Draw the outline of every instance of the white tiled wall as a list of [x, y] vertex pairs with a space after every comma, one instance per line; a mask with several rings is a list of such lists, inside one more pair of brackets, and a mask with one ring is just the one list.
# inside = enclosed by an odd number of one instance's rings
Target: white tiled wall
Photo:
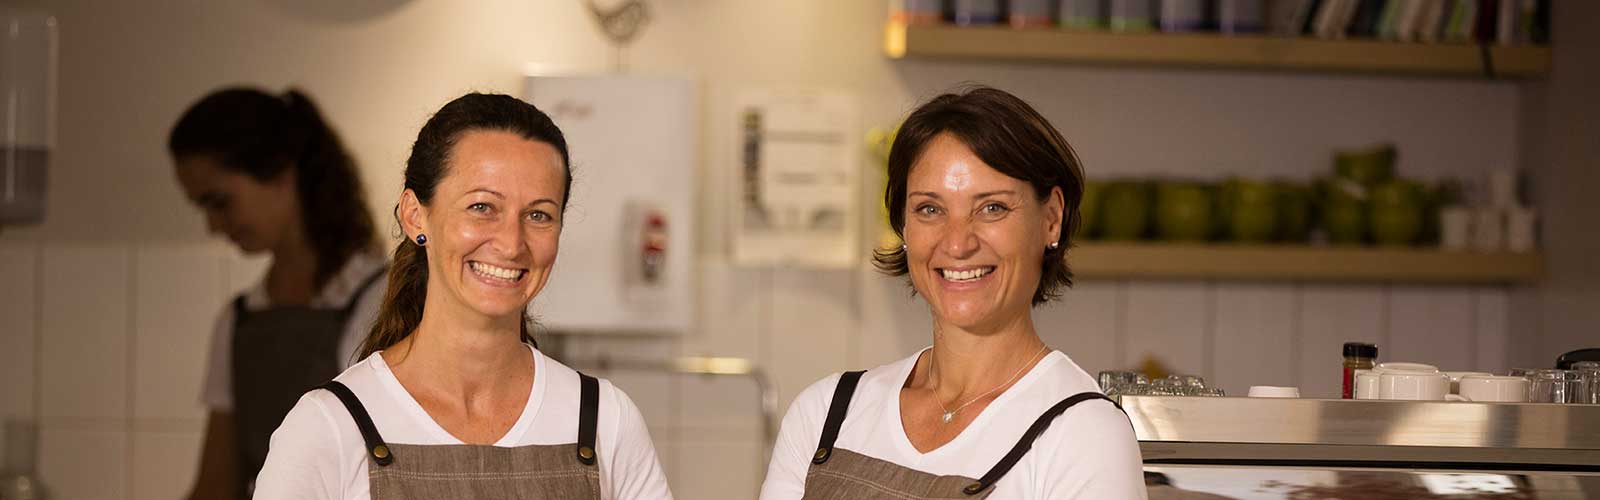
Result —
[[[41, 418], [41, 473], [60, 498], [128, 500], [171, 499], [187, 491], [196, 469], [204, 415], [198, 399], [213, 318], [233, 293], [259, 278], [264, 262], [239, 258], [215, 244], [38, 245], [0, 245], [0, 305], [5, 335], [0, 338], [0, 414]], [[1450, 368], [1505, 369], [1513, 332], [1508, 320], [1509, 294], [1504, 288], [1203, 282], [1082, 281], [1057, 303], [1035, 309], [1036, 326], [1048, 344], [1067, 353], [1088, 372], [1135, 366], [1149, 357], [1172, 369], [1199, 374], [1235, 395], [1254, 384], [1297, 385], [1310, 398], [1337, 395], [1341, 343], [1356, 340], [1380, 343], [1384, 358], [1431, 362]], [[749, 269], [706, 258], [700, 264], [699, 328], [680, 337], [590, 337], [565, 339], [567, 358], [661, 359], [682, 354], [753, 358], [777, 386], [781, 411], [798, 391], [826, 374], [849, 368], [867, 368], [898, 359], [931, 342], [929, 313], [897, 278], [883, 277], [866, 268], [849, 271]], [[679, 498], [750, 498], [758, 488], [768, 450], [760, 419], [757, 385], [744, 378], [663, 375], [647, 371], [588, 368], [626, 390], [643, 413]]]
[[140, 244], [59, 245], [6, 244], [0, 250], [0, 398], [0, 418], [22, 417], [40, 422], [38, 471], [53, 498], [96, 500], [170, 500], [186, 494], [196, 472], [205, 412], [198, 399], [214, 320], [219, 309], [239, 287], [256, 279], [264, 264], [258, 259], [244, 259], [217, 245]]

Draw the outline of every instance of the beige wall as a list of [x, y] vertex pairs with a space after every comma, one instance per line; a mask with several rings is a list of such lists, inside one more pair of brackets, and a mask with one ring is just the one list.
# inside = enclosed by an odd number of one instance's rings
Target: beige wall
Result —
[[[0, 309], [8, 320], [0, 337], [4, 414], [44, 418], [46, 480], [65, 488], [61, 498], [169, 498], [187, 485], [199, 432], [194, 392], [211, 312], [228, 292], [250, 282], [261, 266], [206, 240], [201, 220], [180, 196], [162, 147], [167, 129], [185, 105], [219, 84], [298, 85], [317, 97], [363, 166], [374, 211], [387, 214], [410, 141], [430, 110], [466, 90], [517, 92], [527, 63], [585, 71], [607, 69], [614, 58], [577, 0], [263, 0], [111, 2], [96, 0], [33, 0], [58, 12], [62, 25], [60, 131], [46, 224], [0, 232], [0, 273]], [[680, 338], [584, 340], [571, 344], [573, 356], [706, 354], [751, 357], [772, 374], [784, 403], [808, 383], [834, 370], [879, 365], [929, 343], [927, 311], [898, 284], [869, 272], [738, 268], [726, 262], [727, 180], [734, 156], [733, 91], [747, 86], [825, 86], [857, 93], [865, 126], [892, 123], [921, 99], [966, 80], [1012, 89], [1038, 106], [1074, 142], [1093, 176], [1148, 174], [1211, 178], [1233, 173], [1303, 178], [1328, 169], [1331, 149], [1393, 139], [1402, 148], [1402, 172], [1418, 176], [1473, 175], [1515, 164], [1526, 149], [1523, 91], [1511, 83], [1365, 76], [1217, 72], [884, 60], [878, 47], [885, 2], [869, 0], [651, 0], [659, 17], [627, 56], [636, 71], [690, 75], [702, 81], [704, 114], [697, 328]], [[1253, 383], [1297, 384], [1313, 395], [1332, 394], [1341, 341], [1382, 342], [1386, 357], [1492, 369], [1507, 365], [1511, 298], [1505, 289], [1188, 282], [1092, 282], [1036, 315], [1047, 340], [1091, 371], [1128, 365], [1152, 354], [1181, 370], [1202, 374], [1236, 392]], [[680, 498], [747, 498], [762, 470], [750, 388], [744, 383], [614, 372], [610, 375], [641, 403]], [[1559, 85], [1560, 63], [1547, 98], [1583, 98], [1585, 90]], [[101, 478], [75, 473], [83, 459], [117, 472]], [[875, 207], [875, 175], [865, 175], [861, 197]], [[77, 367], [87, 355], [102, 373], [84, 377]], [[1583, 114], [1548, 117], [1552, 129]], [[1560, 265], [1585, 265], [1575, 249]], [[1570, 166], [1575, 181], [1592, 175]]]
[[1549, 79], [1525, 87], [1521, 152], [1531, 176], [1531, 192], [1542, 216], [1542, 239], [1548, 264], [1547, 278], [1539, 287], [1515, 293], [1513, 312], [1519, 326], [1513, 360], [1521, 366], [1547, 366], [1562, 352], [1584, 347], [1600, 347], [1600, 285], [1600, 232], [1595, 232], [1596, 192], [1600, 185], [1600, 135], [1600, 53], [1600, 5], [1593, 2], [1561, 2], [1554, 23], [1554, 63]]

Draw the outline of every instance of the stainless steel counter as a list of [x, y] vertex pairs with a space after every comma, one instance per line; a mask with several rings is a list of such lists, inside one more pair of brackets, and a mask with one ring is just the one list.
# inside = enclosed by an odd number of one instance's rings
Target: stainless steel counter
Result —
[[1492, 403], [1141, 396], [1118, 397], [1132, 422], [1147, 464], [1207, 464], [1424, 470], [1480, 470], [1600, 474], [1600, 405], [1516, 404]]

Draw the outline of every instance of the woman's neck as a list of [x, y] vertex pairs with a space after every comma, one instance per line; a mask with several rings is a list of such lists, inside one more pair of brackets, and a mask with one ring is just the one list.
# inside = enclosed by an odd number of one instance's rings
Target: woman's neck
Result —
[[313, 249], [303, 238], [297, 237], [300, 231], [291, 231], [291, 236], [272, 250], [272, 261], [265, 280], [265, 287], [270, 302], [275, 305], [308, 305], [317, 292], [318, 257]]
[[934, 345], [919, 367], [924, 376], [911, 378], [912, 385], [925, 387], [932, 390], [943, 399], [960, 401], [974, 397], [1018, 379], [1020, 374], [1041, 358], [1040, 354], [1046, 350], [1045, 345], [1036, 333], [1029, 315], [986, 332], [974, 333], [935, 319]]
[[531, 352], [522, 344], [520, 318], [485, 318], [475, 312], [461, 311], [462, 307], [451, 307], [449, 299], [427, 300], [420, 324], [411, 334], [386, 350], [385, 359], [394, 370], [426, 374], [427, 385], [468, 397], [493, 388], [506, 379], [505, 374], [527, 369]]

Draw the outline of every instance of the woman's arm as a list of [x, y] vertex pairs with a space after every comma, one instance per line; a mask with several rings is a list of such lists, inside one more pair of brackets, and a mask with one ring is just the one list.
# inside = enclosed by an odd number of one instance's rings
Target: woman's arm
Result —
[[[347, 476], [345, 454], [352, 453], [359, 455], [363, 453], [359, 447], [347, 449], [345, 445], [346, 437], [322, 397], [333, 398], [327, 391], [314, 391], [301, 397], [272, 436], [266, 461], [255, 481], [254, 500], [332, 500], [345, 498], [344, 480]], [[342, 408], [339, 414], [342, 418], [349, 418]]]
[[209, 416], [198, 475], [189, 496], [190, 500], [216, 500], [235, 499], [238, 494], [238, 462], [234, 418], [232, 412], [212, 411]]
[[1043, 476], [1045, 480], [1040, 498], [1059, 499], [1123, 499], [1144, 500], [1147, 496], [1142, 469], [1142, 460], [1137, 440], [1126, 415], [1106, 401], [1088, 401], [1063, 413], [1045, 434], [1052, 435], [1048, 441], [1056, 445], [1035, 445], [1031, 453], [1050, 453]]

